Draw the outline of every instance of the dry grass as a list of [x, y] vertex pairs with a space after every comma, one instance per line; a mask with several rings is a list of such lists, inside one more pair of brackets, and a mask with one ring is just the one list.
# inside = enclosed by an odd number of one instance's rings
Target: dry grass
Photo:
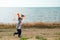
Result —
[[[27, 23], [29, 22], [25, 23], [22, 23], [22, 28], [60, 28], [60, 23], [55, 23], [57, 22], [52, 23], [42, 22], [35, 22]], [[16, 24], [4, 24], [0, 23], [0, 28], [15, 28]]]
[[0, 22], [0, 29], [5, 28], [5, 29], [10, 28], [15, 28], [16, 25], [14, 24], [1, 24]]
[[[43, 29], [33, 28], [27, 29], [29, 28], [25, 29], [22, 29], [22, 33], [21, 37], [22, 35], [21, 40], [60, 40], [60, 35], [58, 34], [57, 36], [57, 33], [60, 33], [60, 29]], [[13, 33], [17, 30], [15, 29], [0, 29], [1, 33], [0, 31], [0, 40], [19, 40], [20, 38], [19, 39], [17, 35], [15, 36], [13, 36]], [[45, 35], [44, 36], [44, 34], [45, 34]]]
[[28, 28], [26, 27], [31, 28], [31, 27], [34, 28], [60, 28], [60, 23], [52, 23], [40, 22], [33, 22], [31, 23], [24, 23], [21, 25], [25, 28]]

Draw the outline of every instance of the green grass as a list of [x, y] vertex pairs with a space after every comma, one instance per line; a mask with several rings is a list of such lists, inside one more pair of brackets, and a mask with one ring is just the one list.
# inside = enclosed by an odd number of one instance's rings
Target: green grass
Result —
[[29, 38], [25, 38], [21, 37], [20, 40], [27, 40]]
[[55, 35], [60, 35], [60, 32], [56, 32], [56, 33], [53, 34]]
[[44, 35], [46, 35], [46, 33], [41, 33]]
[[46, 38], [40, 37], [38, 34], [35, 38], [39, 40], [48, 40]]
[[1, 38], [2, 38], [1, 34], [0, 37]]
[[60, 38], [57, 39], [60, 40]]
[[60, 38], [55, 38], [55, 40], [60, 40]]

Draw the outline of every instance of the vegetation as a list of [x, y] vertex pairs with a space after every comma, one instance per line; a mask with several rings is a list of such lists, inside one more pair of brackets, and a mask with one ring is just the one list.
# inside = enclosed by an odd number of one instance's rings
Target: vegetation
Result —
[[[22, 28], [60, 28], [60, 23], [52, 23], [40, 22], [32, 22], [30, 23], [22, 23]], [[12, 24], [8, 24], [10, 23], [6, 24], [0, 23], [0, 28], [15, 28], [16, 24], [17, 23]]]
[[60, 35], [60, 32], [56, 33], [58, 32], [54, 33], [54, 35]]
[[39, 40], [48, 40], [46, 38], [40, 37], [38, 34], [35, 38]]
[[55, 38], [55, 40], [60, 40], [60, 38]]
[[24, 37], [20, 38], [20, 40], [27, 40], [29, 38], [22, 38]]

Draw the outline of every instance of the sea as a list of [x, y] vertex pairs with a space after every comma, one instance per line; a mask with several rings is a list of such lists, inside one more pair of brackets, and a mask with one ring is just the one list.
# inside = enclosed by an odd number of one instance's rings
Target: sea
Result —
[[24, 19], [23, 17], [23, 22], [60, 22], [60, 7], [0, 7], [0, 23], [11, 23], [19, 21], [17, 19], [17, 18], [16, 14], [19, 13], [25, 15]]

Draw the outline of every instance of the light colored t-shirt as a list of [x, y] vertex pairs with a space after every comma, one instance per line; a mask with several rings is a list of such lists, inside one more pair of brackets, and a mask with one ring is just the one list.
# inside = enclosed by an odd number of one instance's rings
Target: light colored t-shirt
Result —
[[21, 29], [21, 23], [22, 25], [21, 21], [18, 20], [18, 25], [17, 23], [16, 29]]

